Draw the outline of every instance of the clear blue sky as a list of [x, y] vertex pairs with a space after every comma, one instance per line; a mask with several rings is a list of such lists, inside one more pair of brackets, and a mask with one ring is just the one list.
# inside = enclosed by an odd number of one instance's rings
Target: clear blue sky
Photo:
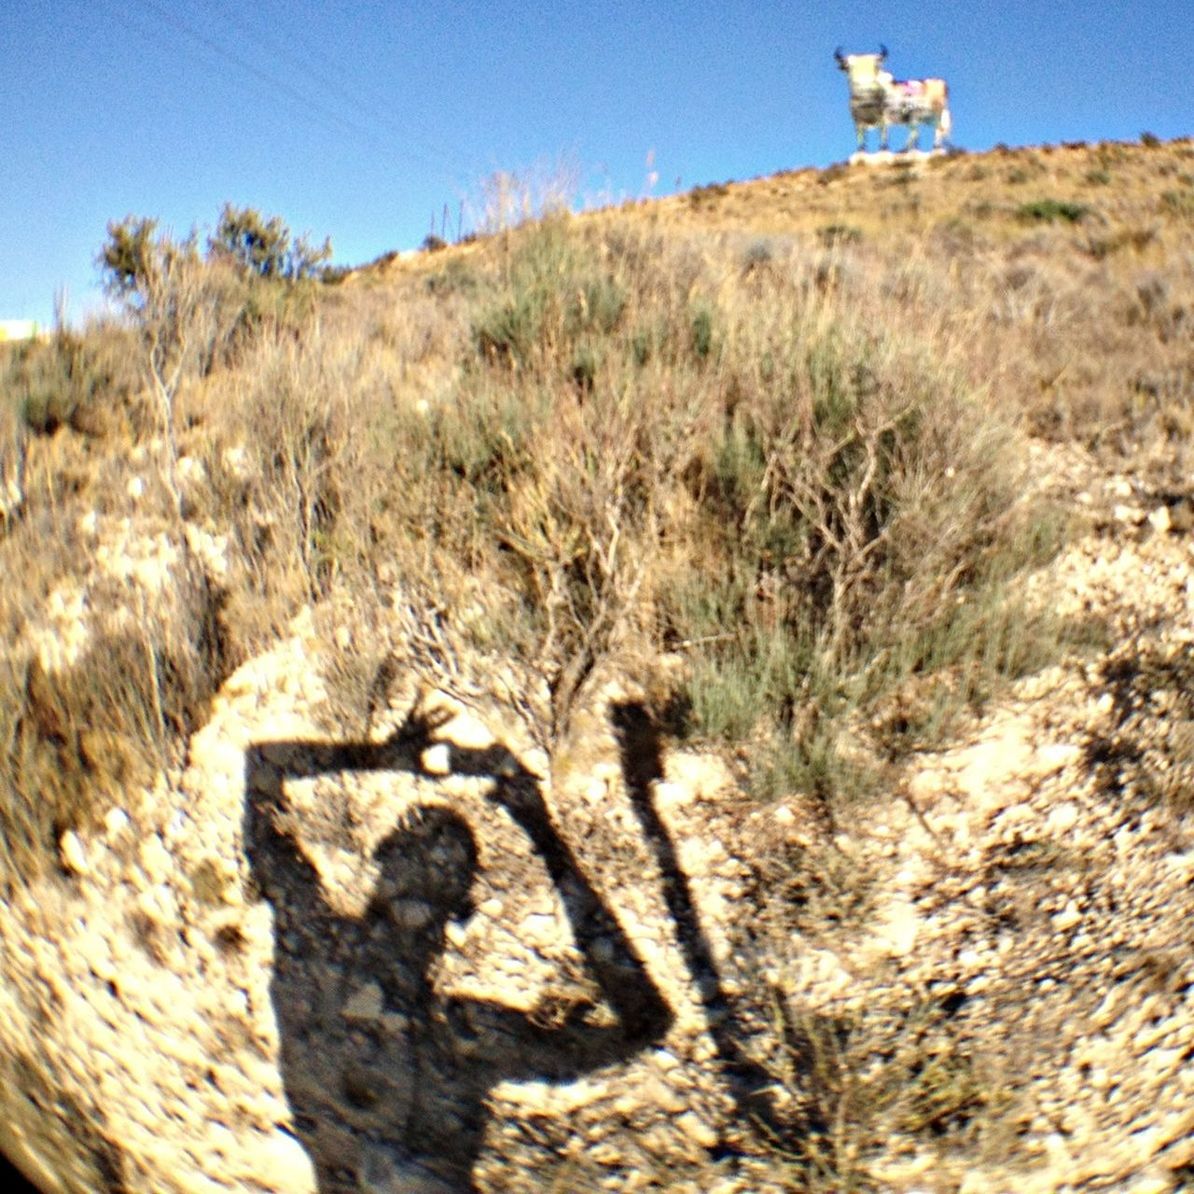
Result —
[[132, 214], [155, 216], [178, 233], [211, 226], [226, 200], [282, 216], [294, 231], [332, 237], [336, 262], [354, 264], [421, 241], [447, 204], [454, 235], [461, 200], [497, 169], [520, 171], [562, 155], [582, 167], [580, 198], [645, 194], [650, 152], [659, 177], [652, 193], [839, 160], [854, 148], [844, 78], [833, 65], [832, 50], [863, 51], [885, 42], [897, 77], [939, 74], [950, 82], [955, 143], [970, 149], [1068, 140], [1135, 139], [1145, 129], [1166, 139], [1194, 132], [1194, 0], [1007, 0], [983, 4], [775, 3], [770, 0], [641, 0], [635, 3], [335, 0], [0, 0], [0, 318], [50, 319], [55, 289], [66, 285], [74, 318], [98, 304], [95, 259], [108, 220]]

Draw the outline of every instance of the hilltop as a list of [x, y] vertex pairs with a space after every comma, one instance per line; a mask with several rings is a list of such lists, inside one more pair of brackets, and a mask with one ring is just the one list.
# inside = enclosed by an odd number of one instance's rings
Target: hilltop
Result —
[[147, 237], [127, 277], [130, 321], [0, 349], [0, 732], [1, 1148], [49, 1190], [688, 1191], [692, 1192], [1186, 1190], [1194, 1173], [1194, 979], [1188, 950], [1194, 846], [1194, 142], [1023, 148], [782, 174], [520, 227], [327, 280], [266, 278]]

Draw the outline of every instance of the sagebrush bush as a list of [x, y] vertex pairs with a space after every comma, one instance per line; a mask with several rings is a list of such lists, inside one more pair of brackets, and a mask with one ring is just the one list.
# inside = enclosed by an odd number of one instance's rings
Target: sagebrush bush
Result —
[[[450, 395], [428, 411], [370, 411], [369, 424], [345, 440], [385, 447], [383, 463], [358, 463], [353, 493], [369, 493], [369, 514], [356, 503], [343, 516], [391, 550], [406, 575], [432, 591], [449, 577], [487, 578], [472, 632], [478, 645], [535, 661], [551, 695], [551, 723], [560, 734], [588, 676], [612, 653], [682, 650], [691, 667], [684, 695], [690, 732], [726, 740], [757, 739], [770, 769], [795, 773], [779, 747], [807, 722], [817, 730], [799, 746], [829, 776], [832, 745], [846, 715], [877, 706], [912, 674], [983, 667], [986, 687], [1018, 666], [1013, 649], [993, 649], [986, 636], [1005, 634], [1014, 621], [976, 615], [993, 589], [1043, 556], [1030, 531], [1036, 514], [1022, 497], [1016, 433], [953, 372], [901, 338], [870, 330], [821, 292], [813, 270], [728, 275], [692, 247], [615, 228], [601, 235], [554, 220], [512, 241], [500, 269], [470, 292], [465, 315], [473, 329]], [[978, 695], [983, 685], [953, 680], [957, 704]]]
[[1084, 205], [1076, 202], [1051, 199], [1042, 199], [1022, 204], [1017, 210], [1017, 217], [1028, 222], [1056, 222], [1079, 223], [1089, 214], [1089, 209]]

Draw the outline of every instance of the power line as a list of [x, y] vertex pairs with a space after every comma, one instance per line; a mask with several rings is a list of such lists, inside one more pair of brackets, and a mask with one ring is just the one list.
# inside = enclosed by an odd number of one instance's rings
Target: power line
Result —
[[[268, 89], [271, 94], [283, 96], [303, 109], [328, 131], [347, 133], [366, 144], [376, 153], [416, 163], [455, 183], [459, 181], [443, 162], [404, 148], [396, 149], [377, 136], [376, 132], [343, 114], [306, 90], [260, 66], [172, 12], [156, 0], [139, 0], [142, 8], [195, 44], [201, 46], [210, 54], [230, 63]], [[159, 41], [159, 30], [146, 34], [144, 25], [134, 19], [143, 34]], [[173, 43], [168, 40], [164, 43], [173, 49]]]
[[363, 94], [348, 83], [348, 73], [342, 69], [329, 74], [327, 67], [336, 65], [324, 55], [317, 52], [307, 40], [298, 32], [291, 41], [284, 43], [271, 31], [260, 25], [253, 27], [237, 12], [228, 0], [215, 0], [218, 6], [229, 21], [255, 42], [269, 42], [276, 59], [288, 60], [326, 92], [333, 93], [345, 104], [370, 120], [384, 124], [408, 143], [416, 145], [441, 160], [450, 160], [458, 166], [464, 162], [464, 156], [453, 146], [442, 141], [432, 142], [411, 132], [410, 127], [399, 123], [380, 100], [380, 93]]

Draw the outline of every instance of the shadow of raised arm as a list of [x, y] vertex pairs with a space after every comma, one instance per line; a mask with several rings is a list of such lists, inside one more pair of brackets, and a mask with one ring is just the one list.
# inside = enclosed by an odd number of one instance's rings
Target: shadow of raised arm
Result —
[[493, 776], [496, 782], [490, 798], [520, 826], [543, 861], [551, 881], [559, 893], [578, 948], [603, 997], [618, 1020], [609, 1026], [587, 1023], [577, 1010], [560, 1026], [544, 1027], [518, 1013], [474, 1001], [470, 1016], [488, 1018], [493, 1028], [506, 1037], [515, 1036], [519, 1046], [505, 1060], [506, 1077], [533, 1076], [565, 1080], [598, 1066], [625, 1059], [665, 1037], [675, 1017], [626, 933], [587, 877], [572, 850], [556, 828], [544, 800], [539, 781], [504, 747], [473, 750], [451, 747], [451, 769], [460, 774]]
[[[377, 1170], [379, 1188], [459, 1194], [476, 1190], [470, 1175], [484, 1136], [490, 1090], [503, 1079], [565, 1081], [628, 1058], [666, 1035], [673, 1015], [628, 937], [588, 878], [548, 811], [539, 780], [504, 746], [470, 750], [435, 737], [444, 719], [414, 715], [385, 743], [278, 741], [256, 744], [245, 753], [244, 845], [254, 880], [274, 910], [275, 951], [271, 990], [281, 1046], [280, 1067], [297, 1134], [313, 1161], [321, 1194], [337, 1194]], [[478, 856], [471, 819], [436, 798], [385, 837], [373, 854], [379, 877], [362, 916], [340, 916], [323, 898], [319, 875], [296, 838], [285, 783], [340, 772], [391, 771], [435, 781], [424, 760], [431, 745], [447, 749], [450, 771], [494, 780], [488, 798], [522, 828], [559, 893], [577, 945], [611, 1015], [591, 1017], [592, 1005], [579, 1001], [563, 1014], [547, 1004], [531, 1012], [494, 1000], [445, 993], [438, 988], [436, 967], [448, 944], [447, 922], [469, 909]]]
[[266, 893], [285, 881], [292, 900], [318, 896], [316, 873], [291, 835], [279, 829], [278, 820], [285, 812], [284, 784], [287, 779], [307, 779], [330, 773], [377, 770], [422, 773], [421, 754], [432, 741], [432, 734], [444, 721], [446, 716], [415, 713], [384, 742], [354, 741], [332, 743], [297, 739], [255, 744], [246, 751], [243, 839], [254, 880]]

